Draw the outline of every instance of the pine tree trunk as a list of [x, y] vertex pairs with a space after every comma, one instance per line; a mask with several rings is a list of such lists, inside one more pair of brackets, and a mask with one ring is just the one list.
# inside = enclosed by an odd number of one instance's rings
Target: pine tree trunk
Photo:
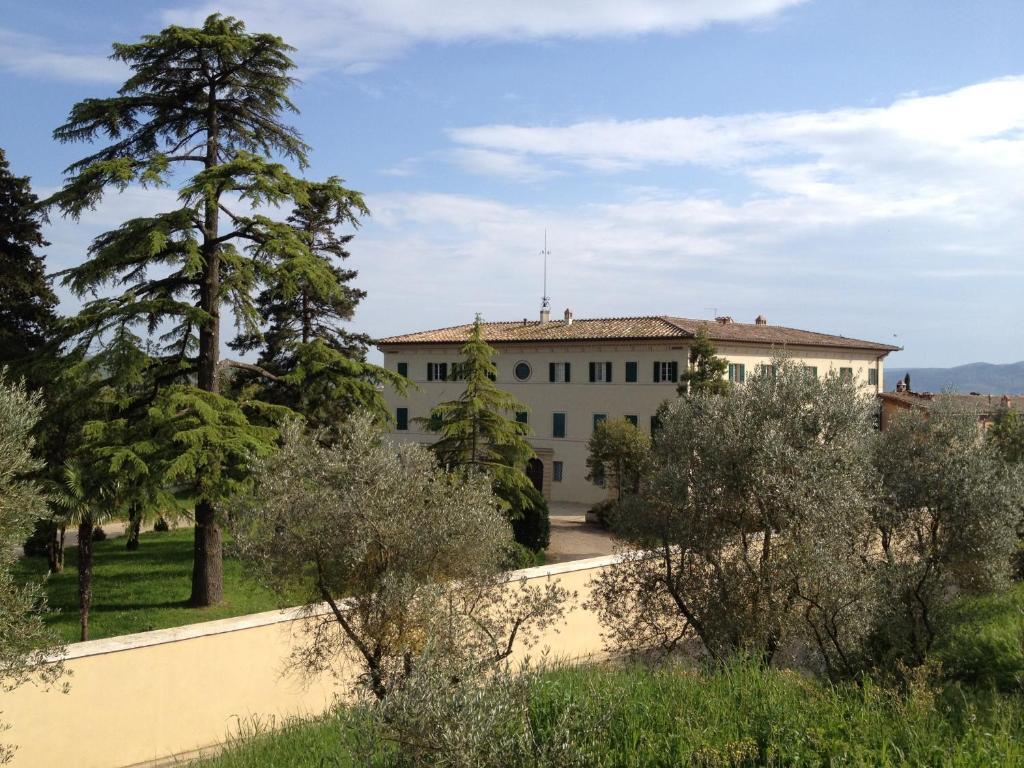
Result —
[[[215, 394], [219, 392], [218, 371], [220, 335], [219, 331], [220, 307], [219, 245], [216, 241], [219, 235], [219, 213], [217, 196], [213, 190], [207, 190], [205, 202], [203, 240], [204, 271], [202, 277], [199, 306], [209, 316], [200, 328], [198, 358], [198, 388]], [[207, 606], [215, 604], [222, 599], [222, 574], [223, 570], [221, 536], [212, 506], [207, 500], [199, 500], [195, 508], [194, 558], [190, 604], [194, 606]], [[217, 166], [219, 146], [216, 92], [211, 88], [207, 113], [208, 128], [205, 164], [207, 169]]]
[[88, 631], [89, 613], [92, 601], [93, 529], [92, 520], [79, 524], [78, 529], [78, 576], [80, 619], [80, 641], [88, 640]]
[[192, 579], [192, 596], [189, 604], [199, 607], [213, 605], [221, 602], [223, 595], [223, 565], [221, 531], [215, 523], [215, 510], [209, 502], [201, 501], [196, 506], [196, 518], [194, 544], [194, 561]]
[[129, 510], [129, 517], [126, 540], [126, 549], [129, 551], [138, 551], [140, 542], [139, 540], [142, 518], [142, 511], [140, 505], [133, 503]]

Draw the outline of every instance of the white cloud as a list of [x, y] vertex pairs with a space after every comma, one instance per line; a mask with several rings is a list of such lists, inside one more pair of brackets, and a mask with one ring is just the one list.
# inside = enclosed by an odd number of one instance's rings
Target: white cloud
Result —
[[518, 155], [475, 148], [458, 148], [451, 153], [452, 159], [461, 167], [474, 173], [497, 176], [516, 181], [529, 182], [539, 181], [560, 173], [546, 169], [540, 165], [529, 161]]
[[459, 149], [488, 152], [493, 166], [500, 168], [504, 154], [509, 164], [541, 163], [551, 168], [610, 172], [673, 166], [698, 166], [750, 181], [759, 194], [800, 205], [801, 214], [825, 221], [933, 214], [990, 222], [993, 216], [1015, 215], [1022, 196], [1019, 180], [1024, 172], [1024, 77], [1009, 77], [966, 87], [945, 94], [904, 98], [886, 107], [805, 112], [682, 117], [629, 121], [591, 121], [562, 126], [489, 125], [452, 130], [449, 134]]
[[209, 13], [219, 12], [245, 19], [250, 30], [275, 32], [300, 49], [302, 55], [364, 71], [371, 64], [395, 56], [417, 43], [447, 43], [469, 40], [539, 40], [561, 38], [587, 38], [652, 34], [682, 34], [716, 23], [735, 23], [767, 19], [806, 0], [608, 0], [446, 0], [442, 3], [423, 0], [227, 0], [188, 4], [163, 14], [169, 22], [197, 24]]
[[126, 79], [127, 71], [123, 64], [109, 60], [102, 54], [75, 53], [56, 49], [53, 44], [43, 38], [0, 28], [0, 68], [16, 74], [85, 82], [122, 82]]

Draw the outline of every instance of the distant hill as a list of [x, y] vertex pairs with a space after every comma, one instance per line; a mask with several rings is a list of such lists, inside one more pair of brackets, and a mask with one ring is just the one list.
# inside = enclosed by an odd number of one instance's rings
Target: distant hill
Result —
[[906, 373], [910, 373], [912, 390], [919, 392], [931, 392], [954, 391], [966, 394], [973, 392], [984, 394], [1024, 394], [1024, 361], [1008, 364], [973, 363], [949, 368], [913, 368], [887, 367], [885, 373], [885, 387], [887, 391], [892, 391], [897, 383]]

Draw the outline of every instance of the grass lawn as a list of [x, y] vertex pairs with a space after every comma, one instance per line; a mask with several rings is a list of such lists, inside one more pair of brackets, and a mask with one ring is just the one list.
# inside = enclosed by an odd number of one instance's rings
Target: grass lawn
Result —
[[[138, 551], [130, 552], [125, 549], [125, 538], [121, 537], [94, 543], [93, 604], [90, 613], [90, 640], [265, 611], [279, 607], [276, 596], [247, 577], [240, 562], [226, 556], [224, 563], [224, 602], [211, 608], [192, 608], [185, 604], [190, 592], [193, 545], [193, 529], [189, 527], [173, 531], [142, 533]], [[64, 572], [49, 576], [46, 586], [50, 607], [58, 612], [47, 618], [66, 642], [75, 642], [79, 639], [77, 585], [77, 547], [67, 548]], [[39, 580], [46, 575], [46, 558], [23, 558], [15, 564], [14, 575], [20, 580]]]

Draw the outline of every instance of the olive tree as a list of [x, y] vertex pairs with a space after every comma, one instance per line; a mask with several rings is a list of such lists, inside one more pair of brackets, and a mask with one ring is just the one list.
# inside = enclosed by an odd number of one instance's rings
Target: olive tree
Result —
[[[39, 468], [32, 456], [33, 442], [31, 432], [39, 418], [41, 406], [39, 395], [28, 395], [22, 386], [13, 385], [7, 378], [6, 369], [0, 369], [0, 691], [9, 691], [29, 681], [41, 682], [45, 685], [55, 682], [63, 672], [60, 664], [47, 663], [48, 658], [59, 650], [55, 637], [41, 620], [47, 604], [39, 586], [19, 584], [10, 571], [19, 546], [34, 522], [46, 508], [41, 488], [24, 477]], [[10, 747], [0, 744], [0, 764], [8, 762], [14, 754]]]
[[623, 514], [618, 516], [617, 532], [632, 546], [619, 566], [604, 571], [594, 582], [593, 606], [601, 615], [610, 647], [626, 651], [670, 650], [693, 641], [712, 660], [723, 661], [735, 653], [749, 653], [768, 665], [787, 641], [797, 641], [814, 649], [830, 674], [849, 674], [856, 668], [855, 651], [870, 625], [872, 605], [871, 520], [870, 405], [852, 384], [833, 374], [821, 379], [792, 362], [778, 360], [775, 376], [759, 376], [717, 395], [699, 392], [667, 404], [638, 495], [628, 500]]
[[561, 618], [569, 595], [554, 583], [534, 587], [500, 572], [512, 532], [485, 474], [445, 472], [428, 449], [415, 445], [394, 445], [366, 415], [341, 424], [338, 441], [327, 444], [293, 424], [284, 429], [281, 451], [255, 464], [255, 492], [232, 510], [233, 531], [241, 554], [271, 586], [291, 599], [298, 593], [305, 602], [305, 638], [293, 655], [292, 664], [309, 673], [334, 669], [340, 660], [354, 661], [367, 690], [380, 701], [402, 686], [424, 656], [449, 660], [455, 669], [483, 669], [508, 659], [517, 643], [529, 646], [541, 631]]
[[600, 480], [606, 483], [615, 500], [620, 501], [625, 494], [638, 492], [641, 470], [650, 450], [650, 437], [625, 418], [602, 421], [596, 426], [588, 443], [588, 456], [587, 460], [588, 480]]
[[985, 440], [976, 415], [958, 408], [951, 400], [938, 401], [929, 413], [910, 411], [899, 416], [877, 442], [874, 461], [883, 486], [875, 512], [883, 561], [879, 570], [887, 602], [885, 618], [880, 626], [889, 650], [910, 663], [922, 663], [938, 634], [942, 610], [957, 594], [986, 592], [1006, 581], [1016, 543], [1022, 501], [1021, 480], [1015, 466], [1003, 460], [997, 441]]

